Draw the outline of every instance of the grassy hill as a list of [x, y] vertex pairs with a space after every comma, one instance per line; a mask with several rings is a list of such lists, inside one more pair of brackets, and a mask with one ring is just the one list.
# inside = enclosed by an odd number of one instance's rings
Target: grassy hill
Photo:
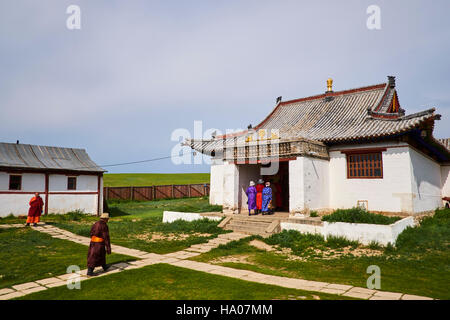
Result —
[[210, 173], [187, 173], [165, 174], [141, 173], [123, 173], [119, 174], [104, 174], [104, 186], [107, 187], [139, 186], [164, 185], [179, 184], [190, 184], [209, 183], [210, 179]]

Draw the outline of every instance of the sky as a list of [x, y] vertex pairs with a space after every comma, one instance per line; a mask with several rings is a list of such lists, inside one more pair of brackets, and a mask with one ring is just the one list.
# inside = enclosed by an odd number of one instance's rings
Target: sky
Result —
[[[202, 133], [207, 137], [214, 127], [219, 131], [246, 128], [248, 124], [257, 125], [274, 108], [276, 97], [281, 96], [287, 100], [323, 93], [326, 89], [326, 79], [333, 78], [333, 90], [337, 91], [386, 82], [388, 75], [396, 76], [397, 90], [401, 106], [408, 114], [435, 107], [443, 119], [436, 122], [434, 134], [438, 139], [450, 136], [450, 0], [419, 1], [409, 0], [383, 1], [369, 0], [318, 1], [214, 0], [167, 1], [61, 0], [5, 0], [0, 3], [0, 141], [87, 149], [92, 159], [111, 173], [128, 172], [170, 173], [210, 171], [207, 163], [176, 164], [171, 159], [117, 166], [109, 165], [170, 156], [180, 139], [176, 133], [186, 132], [194, 137], [194, 121], [201, 121]], [[67, 21], [72, 15], [66, 11], [71, 4], [80, 7], [80, 29], [68, 29]], [[377, 5], [380, 9], [380, 29], [369, 29], [367, 7]]]

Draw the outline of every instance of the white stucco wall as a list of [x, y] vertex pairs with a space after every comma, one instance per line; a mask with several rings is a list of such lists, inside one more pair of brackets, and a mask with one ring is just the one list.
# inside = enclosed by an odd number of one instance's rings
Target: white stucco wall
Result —
[[[45, 192], [45, 174], [35, 173], [23, 173], [19, 175], [23, 176], [22, 177], [22, 189], [19, 191], [30, 192]], [[9, 191], [9, 178], [10, 174], [6, 172], [0, 172], [0, 191]]]
[[48, 212], [51, 213], [61, 214], [76, 210], [81, 210], [85, 212], [83, 213], [96, 214], [97, 212], [97, 195], [95, 194], [66, 195], [50, 194], [48, 197]]
[[49, 192], [67, 192], [65, 191], [82, 192], [97, 191], [98, 181], [98, 177], [93, 175], [80, 175], [76, 176], [76, 190], [67, 190], [67, 182], [69, 175], [53, 174], [49, 174]]
[[213, 160], [211, 164], [210, 171], [210, 196], [209, 200], [211, 205], [223, 205], [223, 183], [224, 185], [223, 174], [224, 162], [221, 160]]
[[450, 197], [450, 165], [444, 165], [446, 166], [441, 166], [441, 182], [442, 196], [445, 197]]
[[280, 225], [282, 230], [294, 230], [306, 234], [317, 234], [322, 235], [325, 239], [330, 236], [343, 237], [349, 240], [355, 240], [365, 245], [376, 242], [382, 245], [387, 245], [388, 243], [395, 244], [398, 236], [402, 232], [408, 227], [413, 227], [415, 224], [413, 217], [407, 217], [390, 225], [362, 224], [364, 223], [323, 222], [323, 226], [318, 226], [299, 223], [282, 222]]
[[376, 144], [341, 147], [343, 149], [371, 148], [395, 146], [395, 148], [389, 148], [382, 153], [383, 173], [383, 179], [347, 179], [347, 168], [346, 155], [338, 151], [334, 151], [330, 148], [330, 206], [333, 208], [350, 208], [356, 206], [358, 200], [368, 200], [368, 209], [372, 211], [399, 212], [412, 212], [413, 206], [412, 198], [411, 175], [411, 167], [409, 149], [405, 143], [400, 144], [396, 143], [379, 143]]
[[198, 213], [178, 212], [168, 211], [164, 211], [163, 214], [163, 223], [169, 223], [173, 222], [177, 220], [191, 221], [205, 219], [217, 221], [219, 221], [223, 218], [219, 216], [202, 216], [202, 215]]
[[304, 211], [305, 209], [316, 210], [325, 209], [329, 208], [329, 193], [330, 189], [329, 184], [329, 161], [325, 160], [308, 157], [298, 157], [297, 159], [289, 162], [289, 180], [290, 184], [289, 193], [289, 209], [291, 213]]
[[[39, 192], [45, 203], [45, 174], [41, 173], [22, 173], [22, 188], [21, 190], [0, 194], [0, 218], [10, 214], [19, 215], [27, 215], [29, 207], [29, 201], [33, 196], [33, 192]], [[48, 199], [48, 213], [63, 213], [79, 209], [87, 213], [97, 214], [98, 201], [97, 194], [49, 194]], [[98, 177], [91, 175], [81, 175], [77, 176], [77, 190], [67, 190], [67, 175], [63, 174], [49, 174], [49, 192], [96, 192], [98, 187]], [[5, 172], [0, 172], [0, 191], [10, 192], [9, 187], [9, 173]], [[102, 212], [102, 193], [103, 179], [101, 178], [101, 190], [100, 212]]]
[[238, 166], [235, 164], [226, 162], [223, 166], [223, 206], [224, 210], [231, 210], [234, 212], [238, 210], [239, 196], [238, 198], [239, 192], [239, 173]]
[[441, 183], [441, 166], [433, 160], [411, 148], [409, 150], [411, 162], [412, 187], [413, 199], [413, 209], [414, 213], [418, 213], [433, 210], [442, 206]]

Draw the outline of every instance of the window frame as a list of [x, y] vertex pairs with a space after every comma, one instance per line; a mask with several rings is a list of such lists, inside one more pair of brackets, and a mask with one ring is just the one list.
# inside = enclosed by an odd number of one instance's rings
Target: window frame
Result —
[[[347, 179], [384, 179], [383, 160], [383, 152], [387, 148], [379, 148], [377, 149], [358, 149], [343, 151], [342, 152], [346, 154], [346, 171]], [[352, 164], [361, 164], [360, 170], [363, 170], [363, 175], [357, 176], [352, 176], [350, 168]], [[370, 175], [364, 175], [364, 170], [374, 170], [379, 167], [380, 171], [380, 176]], [[371, 157], [374, 155], [379, 155], [379, 159], [374, 159], [368, 161], [366, 157]], [[351, 161], [352, 157], [356, 157], [358, 156], [365, 159], [358, 161]], [[364, 166], [368, 164], [372, 165], [370, 167]]]
[[[8, 190], [13, 191], [18, 191], [22, 190], [22, 175], [20, 174], [9, 174], [9, 183], [8, 188], [9, 186]], [[13, 177], [19, 177], [19, 188], [15, 189], [11, 188], [11, 181]]]
[[[72, 190], [70, 191], [77, 190], [77, 177], [75, 176], [68, 176], [67, 179], [67, 190]], [[70, 184], [69, 183], [70, 179], [74, 179], [74, 188], [69, 188]]]

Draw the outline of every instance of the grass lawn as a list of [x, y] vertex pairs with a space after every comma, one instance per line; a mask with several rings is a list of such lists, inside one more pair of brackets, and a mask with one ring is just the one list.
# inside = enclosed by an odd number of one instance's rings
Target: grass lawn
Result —
[[[218, 222], [207, 220], [199, 220], [191, 222], [181, 221], [170, 223], [162, 223], [163, 210], [191, 212], [203, 212], [220, 211], [222, 207], [209, 205], [208, 196], [199, 198], [190, 198], [141, 202], [117, 201], [109, 203], [109, 210], [112, 217], [108, 223], [111, 237], [111, 243], [154, 253], [167, 253], [182, 250], [194, 244], [204, 243], [222, 233], [230, 232], [217, 227]], [[55, 214], [44, 216], [40, 220], [83, 236], [88, 236], [92, 225], [98, 218], [94, 216], [86, 215], [79, 212], [74, 212], [63, 215]], [[0, 223], [25, 223], [24, 219], [10, 216], [0, 219]]]
[[25, 296], [19, 299], [37, 300], [49, 300], [53, 299], [62, 300], [83, 299], [88, 300], [92, 299], [157, 300], [210, 300], [214, 299], [237, 300], [299, 299], [300, 300], [317, 298], [330, 300], [347, 298], [329, 294], [315, 293], [269, 285], [262, 284], [220, 276], [173, 266], [166, 264], [157, 264], [138, 269], [129, 270], [103, 277], [91, 279], [81, 282], [81, 290], [68, 290], [65, 286], [50, 289]]
[[210, 173], [188, 173], [166, 174], [142, 173], [121, 173], [119, 174], [104, 174], [104, 187], [143, 186], [161, 185], [184, 184], [198, 184], [209, 183], [210, 179]]
[[[27, 228], [10, 228], [6, 229], [0, 228], [0, 271], [0, 288], [8, 287], [14, 285], [60, 275], [65, 274], [68, 266], [73, 265], [79, 265], [81, 270], [86, 268], [88, 247], [83, 245], [60, 239], [56, 239], [46, 234]], [[107, 263], [113, 263], [123, 261], [137, 260], [135, 258], [117, 254], [112, 254], [107, 256]]]
[[[438, 210], [434, 217], [425, 218], [419, 227], [409, 228], [399, 236], [396, 246], [381, 247], [373, 245], [369, 247], [356, 246], [352, 243], [340, 242], [335, 239], [330, 243], [326, 243], [319, 237], [304, 235], [294, 231], [280, 233], [267, 239], [258, 238], [268, 244], [279, 246], [279, 251], [270, 252], [250, 246], [248, 238], [225, 245], [194, 258], [192, 260], [214, 263], [240, 269], [245, 269], [268, 274], [278, 275], [364, 287], [369, 276], [366, 272], [368, 266], [375, 265], [379, 266], [381, 270], [381, 290], [407, 293], [432, 297], [442, 299], [450, 299], [450, 210]], [[335, 255], [327, 256], [334, 247]], [[367, 256], [367, 252], [378, 253], [377, 255]], [[329, 251], [323, 251], [327, 246]], [[337, 257], [338, 252], [342, 253]]]

